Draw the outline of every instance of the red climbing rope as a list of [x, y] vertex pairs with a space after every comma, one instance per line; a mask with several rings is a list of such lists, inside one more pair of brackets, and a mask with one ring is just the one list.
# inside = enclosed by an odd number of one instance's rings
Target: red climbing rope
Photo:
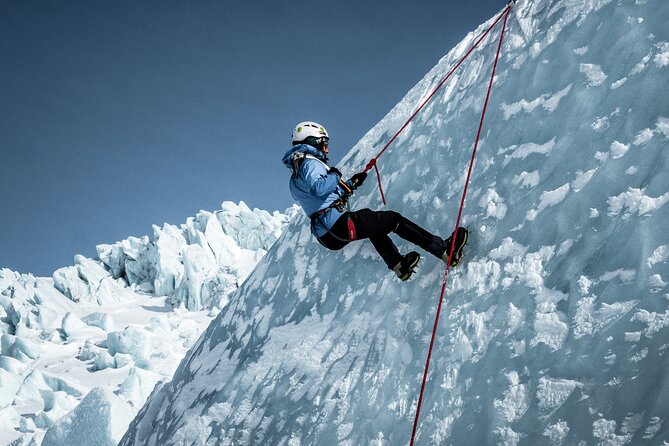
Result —
[[[501, 49], [507, 22], [511, 9], [511, 4], [509, 4], [503, 14], [504, 18], [504, 22], [500, 36], [497, 50], [484, 105], [482, 112], [474, 146], [470, 162], [466, 181], [462, 196], [455, 229], [459, 228], [469, 182], [484, 120], [489, 100], [499, 56]], [[455, 244], [456, 237], [453, 237], [448, 260], [445, 272], [431, 339], [424, 371], [419, 398], [414, 421], [410, 445], [413, 446], [418, 425], [421, 406], [428, 374], [429, 366], [434, 344], [445, 291]]]
[[415, 117], [441, 88], [451, 76], [468, 57], [480, 43], [498, 23], [502, 18], [506, 16], [507, 11], [510, 10], [510, 6], [506, 6], [508, 7], [500, 14], [489, 28], [479, 37], [475, 43], [463, 57], [458, 62], [440, 82], [437, 86], [408, 119], [404, 124], [386, 144], [382, 149], [367, 165], [364, 171], [366, 173], [374, 167], [377, 173], [378, 183], [384, 206], [386, 202], [381, 182], [380, 174], [376, 162], [378, 159], [404, 130]]

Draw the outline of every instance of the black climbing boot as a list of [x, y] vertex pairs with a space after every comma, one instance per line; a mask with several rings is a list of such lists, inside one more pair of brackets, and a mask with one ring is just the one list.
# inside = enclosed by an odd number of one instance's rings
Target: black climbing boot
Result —
[[416, 252], [412, 251], [405, 255], [400, 262], [393, 269], [393, 270], [400, 280], [405, 281], [409, 279], [413, 273], [415, 268], [419, 262], [421, 256]]
[[466, 245], [468, 238], [468, 230], [463, 227], [459, 227], [443, 244], [445, 250], [442, 256], [444, 262], [448, 263], [449, 259], [449, 256], [453, 238], [455, 235], [455, 243], [453, 253], [451, 260], [451, 267], [455, 267], [460, 261], [464, 253], [464, 246]]

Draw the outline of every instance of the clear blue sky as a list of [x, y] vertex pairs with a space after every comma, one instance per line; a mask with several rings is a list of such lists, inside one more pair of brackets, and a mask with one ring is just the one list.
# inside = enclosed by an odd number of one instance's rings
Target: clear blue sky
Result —
[[289, 145], [291, 128], [300, 120], [314, 120], [326, 125], [331, 135], [331, 158], [337, 162], [445, 54], [470, 31], [504, 7], [505, 1], [348, 1], [207, 1], [55, 1], [7, 0], [0, 5], [0, 267], [49, 277], [55, 269], [72, 264], [75, 253], [96, 257], [95, 245], [152, 233], [151, 224], [180, 224], [201, 209], [216, 210], [224, 200], [245, 201], [250, 207], [281, 211], [293, 203], [287, 188], [287, 171], [279, 160]]

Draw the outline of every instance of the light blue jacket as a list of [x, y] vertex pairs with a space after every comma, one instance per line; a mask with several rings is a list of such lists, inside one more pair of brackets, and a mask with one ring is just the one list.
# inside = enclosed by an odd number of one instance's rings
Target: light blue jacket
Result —
[[[300, 167], [297, 176], [292, 175], [289, 184], [290, 190], [293, 197], [300, 205], [308, 216], [312, 216], [315, 212], [329, 208], [327, 211], [317, 217], [315, 224], [312, 224], [312, 233], [317, 236], [321, 236], [329, 230], [344, 212], [329, 207], [337, 200], [344, 196], [344, 190], [340, 185], [340, 176], [335, 173], [328, 173], [327, 157], [319, 150], [309, 145], [303, 144], [297, 144], [287, 151], [282, 160], [285, 165], [293, 172], [292, 155], [297, 152], [310, 155], [318, 159], [305, 158]], [[350, 187], [350, 183], [344, 183]]]

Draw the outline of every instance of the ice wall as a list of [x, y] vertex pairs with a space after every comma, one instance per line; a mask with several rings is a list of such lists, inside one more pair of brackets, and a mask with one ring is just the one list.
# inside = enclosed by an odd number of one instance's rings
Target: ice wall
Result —
[[[669, 216], [669, 101], [665, 100], [669, 76], [669, 3], [663, 0], [520, 0], [512, 13], [463, 219], [472, 234], [466, 262], [452, 273], [426, 390], [417, 444], [502, 444], [506, 445], [661, 444], [669, 440], [669, 388], [666, 375], [669, 340], [669, 235], [664, 226]], [[355, 243], [337, 253], [327, 252], [311, 238], [306, 216], [295, 220], [179, 366], [172, 382], [155, 391], [124, 437], [120, 445], [361, 444], [408, 444], [444, 266], [437, 259], [425, 258], [415, 279], [402, 284], [387, 270], [368, 242]], [[452, 231], [496, 46], [494, 35], [473, 55], [379, 161], [390, 207], [445, 236]], [[449, 53], [404, 99], [348, 153], [339, 167], [349, 175], [363, 168], [487, 25], [483, 25]], [[382, 207], [371, 178], [353, 200], [354, 207]], [[276, 152], [278, 161], [285, 148], [278, 145]], [[413, 247], [399, 242], [404, 253]]]

